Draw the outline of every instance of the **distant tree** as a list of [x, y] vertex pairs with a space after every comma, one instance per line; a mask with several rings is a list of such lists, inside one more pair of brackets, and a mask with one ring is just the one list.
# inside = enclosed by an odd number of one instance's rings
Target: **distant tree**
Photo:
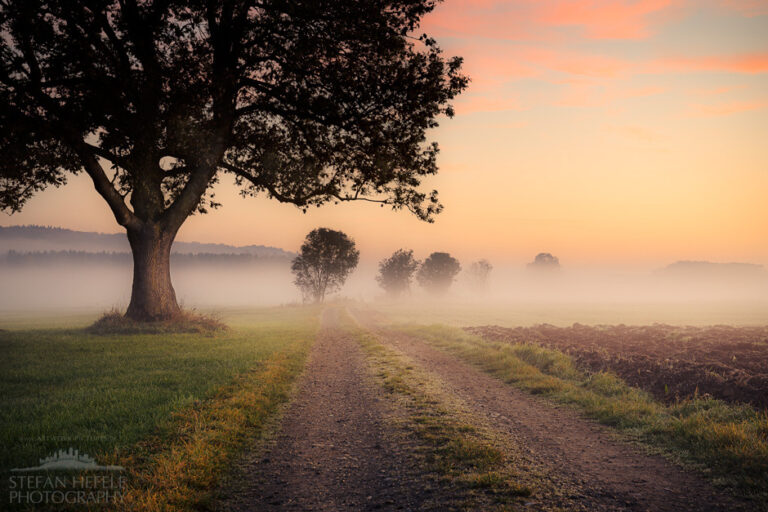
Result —
[[470, 284], [475, 290], [482, 290], [487, 288], [489, 276], [493, 268], [489, 261], [485, 259], [480, 260], [472, 263], [467, 271]]
[[445, 58], [435, 40], [420, 31], [421, 20], [438, 4], [433, 0], [364, 1], [356, 0], [292, 1], [276, 0], [2, 0], [0, 10], [0, 211], [17, 212], [37, 191], [66, 184], [69, 175], [86, 174], [128, 236], [133, 256], [133, 288], [126, 315], [141, 322], [175, 317], [180, 309], [171, 283], [170, 250], [177, 232], [189, 216], [218, 206], [211, 189], [224, 176], [232, 178], [246, 196], [264, 195], [302, 209], [342, 201], [366, 200], [408, 210], [426, 221], [441, 210], [436, 191], [421, 190], [423, 178], [437, 173], [437, 144], [427, 140], [441, 118], [454, 115], [450, 102], [469, 82], [461, 73], [461, 58]]
[[342, 232], [324, 228], [319, 228], [310, 232], [302, 245], [298, 256], [293, 260], [291, 268], [295, 276], [294, 282], [300, 289], [305, 299], [322, 302], [327, 294], [340, 288], [352, 270], [357, 266], [359, 259], [359, 252], [355, 247], [355, 242]]
[[397, 297], [409, 290], [412, 277], [418, 268], [419, 262], [413, 256], [413, 250], [400, 249], [379, 263], [379, 273], [376, 278], [380, 286], [385, 290], [387, 294], [393, 297]]
[[543, 270], [549, 270], [556, 269], [560, 268], [560, 263], [558, 258], [549, 253], [539, 253], [535, 258], [533, 262], [530, 263], [526, 266], [530, 269], [536, 270], [540, 269]]
[[459, 261], [448, 254], [443, 252], [433, 252], [422, 264], [417, 274], [417, 279], [422, 287], [428, 291], [435, 294], [445, 293], [450, 287], [456, 275], [460, 272], [461, 268]]

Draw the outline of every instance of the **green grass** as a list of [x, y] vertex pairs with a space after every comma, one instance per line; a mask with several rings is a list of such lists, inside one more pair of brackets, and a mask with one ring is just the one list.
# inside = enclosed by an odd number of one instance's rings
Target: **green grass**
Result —
[[[35, 465], [38, 459], [58, 449], [76, 448], [99, 460], [122, 461], [129, 472], [144, 475], [133, 482], [155, 482], [156, 463], [175, 450], [177, 460], [185, 450], [204, 451], [218, 445], [219, 457], [225, 464], [234, 447], [241, 443], [244, 429], [257, 427], [287, 395], [293, 377], [299, 373], [318, 326], [317, 308], [269, 308], [254, 312], [227, 331], [208, 336], [191, 334], [93, 335], [80, 328], [0, 331], [0, 415], [0, 470], [4, 481], [9, 468]], [[211, 464], [200, 466], [205, 481], [222, 472], [214, 453]], [[204, 434], [213, 422], [226, 436], [207, 438]]]
[[674, 459], [704, 472], [717, 483], [729, 486], [740, 494], [762, 500], [768, 498], [768, 414], [748, 406], [730, 405], [718, 400], [701, 398], [670, 405], [662, 404], [643, 391], [629, 386], [616, 376], [608, 373], [587, 374], [576, 368], [570, 357], [561, 352], [534, 345], [493, 343], [455, 328], [435, 325], [431, 326], [397, 326], [398, 330], [420, 338], [439, 348], [452, 352], [497, 377], [526, 391], [577, 407], [588, 416], [613, 427], [663, 452]]

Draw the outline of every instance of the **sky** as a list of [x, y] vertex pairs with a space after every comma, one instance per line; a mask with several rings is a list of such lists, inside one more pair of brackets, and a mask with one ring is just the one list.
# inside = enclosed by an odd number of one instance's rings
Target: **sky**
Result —
[[[553, 252], [564, 265], [635, 265], [654, 267], [679, 260], [741, 261], [768, 264], [768, 0], [446, 0], [424, 19], [423, 30], [437, 39], [447, 55], [462, 55], [472, 84], [455, 103], [456, 117], [444, 120], [429, 136], [440, 144], [439, 174], [425, 182], [425, 189], [438, 188], [445, 209], [431, 225], [408, 214], [366, 203], [327, 206], [307, 212], [265, 198], [241, 198], [226, 177], [216, 189], [216, 197], [224, 206], [208, 215], [191, 217], [179, 232], [179, 240], [236, 244], [261, 244], [297, 250], [308, 230], [321, 226], [344, 230], [356, 240], [365, 259], [381, 258], [401, 247], [414, 249], [418, 257], [445, 250], [464, 260], [487, 258], [494, 262], [525, 263], [541, 252]], [[18, 215], [0, 215], [0, 225], [43, 224], [90, 231], [117, 232], [121, 230], [85, 176], [77, 176], [66, 187], [41, 192]]]

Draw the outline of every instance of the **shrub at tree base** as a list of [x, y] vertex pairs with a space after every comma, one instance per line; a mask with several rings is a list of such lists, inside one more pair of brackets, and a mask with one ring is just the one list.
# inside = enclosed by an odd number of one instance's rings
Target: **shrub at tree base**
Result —
[[105, 313], [92, 325], [85, 330], [92, 334], [104, 335], [117, 334], [148, 334], [171, 333], [188, 333], [212, 335], [217, 332], [227, 331], [228, 327], [219, 319], [214, 316], [181, 310], [172, 317], [161, 321], [147, 322], [134, 320], [115, 309]]

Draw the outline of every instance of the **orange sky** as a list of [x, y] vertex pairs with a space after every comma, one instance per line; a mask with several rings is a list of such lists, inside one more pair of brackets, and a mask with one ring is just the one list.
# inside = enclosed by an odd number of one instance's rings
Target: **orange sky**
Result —
[[[439, 189], [446, 208], [433, 225], [422, 223], [405, 212], [394, 213], [370, 204], [330, 206], [303, 214], [296, 208], [265, 199], [242, 199], [226, 179], [215, 193], [225, 206], [209, 215], [192, 217], [180, 232], [179, 239], [238, 244], [265, 244], [296, 250], [307, 231], [320, 225], [345, 230], [357, 240], [364, 256], [378, 258], [400, 247], [414, 248], [421, 257], [434, 250], [447, 250], [464, 259], [486, 257], [494, 261], [525, 262], [542, 250], [556, 254], [566, 264], [610, 263], [654, 266], [682, 258], [768, 263], [768, 0], [514, 0], [447, 0], [425, 19], [424, 27], [450, 53], [465, 56], [465, 69], [473, 80], [468, 91], [456, 103], [457, 115], [432, 133], [441, 146], [440, 174], [427, 184]], [[108, 232], [120, 230], [85, 177], [76, 177], [65, 188], [40, 193], [20, 214], [0, 217], [1, 225], [34, 223]]]

